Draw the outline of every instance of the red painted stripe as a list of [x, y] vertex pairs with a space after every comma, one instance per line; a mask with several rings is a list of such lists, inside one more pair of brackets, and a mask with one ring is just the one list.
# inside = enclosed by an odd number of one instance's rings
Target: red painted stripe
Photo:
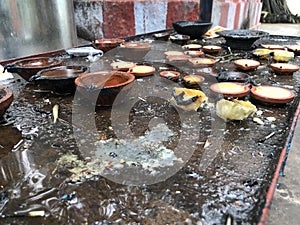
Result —
[[199, 1], [192, 0], [184, 1], [179, 1], [169, 0], [168, 3], [166, 26], [167, 29], [172, 28], [172, 22], [182, 20], [195, 21], [199, 19]]
[[240, 17], [241, 4], [242, 3], [238, 2], [236, 4], [236, 13], [234, 23], [234, 29], [238, 29], [239, 23], [241, 18]]
[[224, 2], [223, 4], [222, 2], [221, 9], [221, 13], [219, 25], [225, 27], [227, 27], [228, 21], [229, 4], [231, 3], [227, 2]]
[[118, 1], [105, 1], [102, 6], [103, 18], [103, 22], [102, 26], [103, 32], [105, 38], [120, 37], [132, 36], [135, 35], [135, 28], [134, 5], [134, 1], [122, 0]]

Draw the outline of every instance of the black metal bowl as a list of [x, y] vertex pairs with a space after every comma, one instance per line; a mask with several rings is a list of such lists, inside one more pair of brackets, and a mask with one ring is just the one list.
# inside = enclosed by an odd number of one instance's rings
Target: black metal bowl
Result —
[[264, 36], [268, 36], [270, 34], [268, 33], [263, 31], [253, 30], [224, 30], [216, 33], [226, 40], [226, 46], [227, 46], [233, 49], [247, 50], [251, 49], [254, 42]]
[[41, 89], [52, 91], [59, 94], [71, 94], [75, 92], [76, 88], [75, 83], [74, 83], [76, 78], [81, 75], [85, 73], [89, 72], [89, 68], [85, 66], [62, 66], [58, 67], [55, 67], [39, 71], [38, 73], [30, 78], [29, 81], [32, 81], [40, 86]]
[[172, 23], [174, 29], [177, 33], [186, 35], [190, 36], [191, 39], [195, 39], [200, 38], [209, 30], [212, 25], [212, 23], [210, 22], [190, 21], [177, 21]]
[[250, 78], [248, 74], [241, 72], [225, 71], [223, 71], [218, 74], [217, 79], [220, 82], [233, 82], [246, 83], [250, 83]]

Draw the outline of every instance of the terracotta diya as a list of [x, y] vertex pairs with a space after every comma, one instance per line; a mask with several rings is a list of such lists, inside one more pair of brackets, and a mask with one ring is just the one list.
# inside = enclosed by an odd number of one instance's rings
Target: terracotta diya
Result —
[[161, 32], [163, 33], [159, 33], [153, 34], [153, 36], [156, 40], [167, 41], [169, 39], [170, 35], [170, 33], [168, 32]]
[[98, 72], [87, 73], [80, 76], [76, 78], [75, 83], [80, 93], [87, 99], [92, 103], [94, 103], [98, 106], [111, 106], [114, 102], [114, 101], [118, 94], [122, 91], [124, 94], [128, 92], [132, 86], [132, 82], [135, 80], [135, 76], [131, 73], [118, 71], [96, 71]]
[[245, 97], [250, 91], [250, 85], [244, 85], [243, 83], [231, 82], [218, 82], [220, 83], [216, 83], [210, 86], [210, 88], [213, 92], [221, 94], [225, 97], [232, 97], [236, 98], [241, 97]]
[[160, 72], [160, 77], [162, 77], [162, 78], [174, 81], [177, 81], [179, 78], [181, 73], [177, 71], [168, 70]]
[[97, 49], [102, 50], [104, 52], [106, 52], [112, 49], [117, 47], [121, 44], [124, 44], [125, 42], [125, 40], [116, 38], [106, 38], [104, 39], [98, 39], [92, 42], [93, 47]]
[[251, 90], [251, 96], [256, 99], [263, 102], [270, 103], [278, 104], [282, 104], [290, 102], [294, 99], [295, 95], [291, 90], [285, 88], [274, 86], [257, 86], [259, 87], [254, 86]]
[[7, 64], [4, 68], [4, 72], [6, 69], [8, 72], [17, 73], [23, 78], [28, 81], [31, 76], [36, 74], [41, 70], [62, 65], [62, 59], [58, 58], [44, 57], [34, 57], [36, 58], [31, 58], [19, 60], [11, 64]]
[[188, 45], [184, 45], [183, 48], [183, 49], [192, 50], [200, 50], [201, 47], [203, 47], [199, 44], [186, 44]]
[[270, 68], [272, 68], [273, 69], [275, 73], [280, 74], [291, 74], [298, 71], [299, 70], [299, 66], [297, 65], [286, 63], [272, 63], [271, 65], [270, 63]]
[[203, 48], [202, 48], [205, 53], [217, 53], [221, 51], [222, 49], [222, 47], [220, 46], [210, 45], [206, 45], [208, 46], [203, 46]]
[[151, 49], [151, 44], [142, 42], [125, 42], [123, 45], [122, 43], [118, 49], [120, 55], [124, 58], [130, 61], [133, 60], [140, 61], [138, 60], [142, 61], [142, 60]]
[[154, 67], [145, 65], [137, 65], [133, 67], [128, 71], [133, 74], [134, 74], [134, 75], [139, 77], [153, 75], [155, 73], [156, 69]]
[[165, 53], [164, 51], [164, 55], [167, 57], [172, 56], [177, 56], [184, 55], [184, 53], [180, 51], [167, 51]]
[[234, 61], [235, 66], [240, 69], [245, 71], [252, 70], [256, 69], [259, 65], [260, 67], [260, 62], [255, 60], [249, 59], [239, 59]]
[[115, 70], [123, 71], [127, 71], [131, 68], [136, 65], [136, 64], [132, 62], [122, 61], [116, 61], [118, 62], [114, 62], [109, 65]]
[[188, 75], [184, 76], [182, 80], [184, 85], [188, 87], [190, 87], [198, 85], [201, 83], [203, 83], [205, 80], [206, 79], [202, 76], [200, 75], [196, 75], [196, 74], [194, 75]]
[[203, 53], [205, 52], [199, 51], [190, 50], [188, 51], [184, 51], [184, 54], [187, 55], [191, 56], [192, 57], [199, 57], [205, 54]]
[[177, 35], [172, 35], [168, 38], [170, 39], [172, 43], [180, 45], [183, 45], [187, 43], [187, 41], [191, 40], [190, 39], [190, 36], [189, 35], [175, 34]]
[[192, 65], [196, 67], [197, 66], [211, 66], [215, 65], [216, 61], [216, 60], [208, 58], [193, 58], [188, 60]]
[[291, 45], [287, 46], [288, 50], [294, 52], [296, 54], [300, 54], [300, 44], [296, 45]]
[[261, 47], [272, 50], [284, 50], [285, 47], [281, 45], [269, 44], [261, 44]]
[[5, 87], [0, 85], [0, 118], [2, 117], [11, 104], [13, 100], [13, 94], [11, 89]]

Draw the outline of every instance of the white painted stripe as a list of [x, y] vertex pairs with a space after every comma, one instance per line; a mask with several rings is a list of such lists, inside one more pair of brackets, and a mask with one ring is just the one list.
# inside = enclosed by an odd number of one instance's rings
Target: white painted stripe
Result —
[[245, 8], [245, 4], [244, 2], [240, 2], [240, 11], [239, 16], [238, 25], [237, 29], [240, 29], [244, 19], [246, 15], [244, 13]]
[[161, 2], [151, 2], [147, 1], [139, 2], [135, 1], [134, 4], [135, 27], [135, 30], [136, 34], [140, 34], [157, 31], [160, 30], [165, 30], [166, 28], [166, 20], [168, 3], [167, 1]]
[[98, 28], [100, 23], [100, 27], [102, 26], [103, 22], [103, 18], [102, 5], [100, 1], [99, 3], [94, 5], [94, 7], [85, 7], [87, 6], [79, 7], [77, 8], [75, 13], [74, 14], [75, 24], [80, 25], [86, 28], [90, 27], [91, 25], [91, 29], [90, 31], [95, 34], [96, 38], [102, 38], [103, 36], [103, 30]]
[[222, 6], [221, 2], [217, 1], [215, 1], [213, 2], [212, 11], [212, 17], [211, 15], [213, 25], [211, 26], [214, 27], [220, 25], [221, 12]]
[[227, 28], [232, 29], [234, 29], [234, 21], [236, 13], [236, 4], [229, 4], [228, 14], [227, 27]]

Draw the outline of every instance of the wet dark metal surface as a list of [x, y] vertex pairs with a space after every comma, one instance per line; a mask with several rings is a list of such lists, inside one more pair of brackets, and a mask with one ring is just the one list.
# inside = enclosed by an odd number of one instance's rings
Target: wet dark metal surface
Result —
[[[46, 217], [10, 217], [0, 218], [0, 224], [122, 224], [225, 224], [228, 215], [232, 216], [235, 224], [252, 224], [258, 221], [264, 204], [264, 198], [273, 175], [280, 153], [284, 146], [294, 114], [299, 101], [299, 71], [293, 75], [282, 76], [276, 75], [264, 65], [256, 70], [248, 73], [253, 81], [258, 84], [273, 84], [291, 88], [297, 96], [292, 103], [280, 106], [268, 105], [250, 99], [263, 114], [263, 118], [276, 117], [275, 123], [265, 120], [265, 125], [259, 125], [249, 118], [244, 121], [223, 123], [220, 119], [214, 116], [213, 108], [205, 108], [197, 111], [197, 121], [189, 121], [189, 113], [185, 114], [187, 124], [197, 123], [200, 129], [195, 134], [197, 138], [196, 149], [190, 159], [176, 174], [165, 180], [151, 185], [130, 186], [116, 183], [99, 175], [92, 175], [82, 170], [80, 179], [72, 179], [72, 173], [68, 170], [77, 166], [78, 161], [86, 163], [90, 160], [81, 150], [75, 140], [73, 129], [78, 129], [86, 123], [85, 118], [95, 115], [97, 133], [86, 134], [81, 145], [89, 146], [89, 140], [105, 140], [115, 136], [114, 131], [111, 127], [111, 107], [96, 108], [95, 113], [84, 115], [81, 121], [72, 121], [73, 95], [61, 96], [51, 93], [37, 92], [39, 87], [25, 81], [14, 73], [15, 80], [3, 83], [14, 90], [15, 100], [5, 115], [0, 130], [0, 151], [0, 212], [1, 216], [12, 215], [16, 212], [23, 213], [34, 210], [46, 210]], [[175, 108], [171, 106], [168, 101], [154, 97], [139, 100], [137, 92], [136, 103], [129, 116], [130, 127], [135, 136], [143, 136], [149, 128], [149, 122], [161, 117], [174, 134], [165, 144], [170, 149], [176, 147], [178, 137], [183, 128]], [[232, 61], [236, 57], [251, 57], [250, 53], [235, 51], [236, 55], [217, 63], [213, 69], [201, 68], [186, 68], [207, 77], [207, 82], [200, 88], [210, 96], [215, 96], [209, 93], [209, 83], [216, 82], [216, 72], [226, 69], [236, 71]], [[146, 57], [158, 70], [154, 75], [135, 81], [137, 86], [150, 85], [153, 90], [165, 90], [171, 94], [172, 90], [159, 76], [160, 65], [156, 57], [165, 50], [159, 50], [159, 42]], [[103, 60], [90, 63], [80, 58], [64, 58], [64, 64], [90, 66], [92, 72], [104, 67]], [[73, 160], [73, 164], [58, 164], [64, 155], [75, 155], [79, 157]], [[59, 121], [54, 125], [52, 115], [52, 109], [55, 104], [59, 105]], [[181, 154], [191, 148], [189, 138], [186, 138]], [[225, 48], [218, 56], [230, 54]], [[210, 162], [207, 167], [203, 166], [204, 157]], [[220, 44], [222, 40], [216, 39], [207, 41]], [[216, 147], [220, 147], [217, 156], [213, 155]], [[264, 42], [278, 43], [276, 38]], [[293, 61], [299, 65], [300, 60], [297, 56]], [[283, 43], [289, 43], [292, 39], [287, 38]], [[122, 168], [115, 171], [122, 174]], [[218, 128], [213, 124], [222, 124]], [[211, 103], [217, 99], [210, 99]], [[209, 146], [205, 145], [209, 139]], [[272, 136], [265, 138], [274, 132]], [[117, 115], [122, 116], [121, 112]]]

